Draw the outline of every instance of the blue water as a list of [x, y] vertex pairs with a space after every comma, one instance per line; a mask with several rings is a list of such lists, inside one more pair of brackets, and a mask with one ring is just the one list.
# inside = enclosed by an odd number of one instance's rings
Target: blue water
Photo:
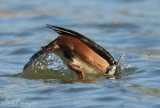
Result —
[[[111, 0], [113, 1], [97, 0], [61, 0], [57, 1], [49, 0], [36, 0], [38, 1], [30, 0], [23, 1], [19, 0], [1, 0], [0, 3], [0, 61], [0, 107], [7, 108], [13, 107], [18, 108], [23, 108], [32, 107], [39, 108], [48, 107], [52, 108], [71, 107], [86, 108], [103, 107], [101, 108], [108, 107], [117, 108], [121, 107], [126, 108], [143, 108], [160, 107], [160, 84], [159, 86], [160, 78], [160, 33], [160, 23], [159, 21], [160, 17], [159, 8], [160, 1], [158, 0], [150, 1], [152, 0]], [[52, 77], [53, 73], [54, 72], [46, 69], [37, 71], [43, 75], [35, 74], [24, 77], [19, 77], [23, 70], [24, 65], [29, 61], [29, 58], [43, 46], [47, 44], [58, 36], [58, 34], [51, 30], [45, 27], [45, 24], [50, 24], [59, 26], [74, 30], [86, 36], [99, 44], [112, 54], [116, 61], [120, 56], [126, 54], [126, 58], [127, 62], [125, 67], [119, 75], [114, 78], [109, 79], [105, 78], [97, 78], [95, 82], [89, 83], [84, 83], [80, 81], [76, 81], [66, 80], [59, 78]]]

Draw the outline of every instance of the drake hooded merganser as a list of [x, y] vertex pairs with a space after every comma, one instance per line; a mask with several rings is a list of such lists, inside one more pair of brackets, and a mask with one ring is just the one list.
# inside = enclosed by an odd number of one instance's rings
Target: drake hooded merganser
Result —
[[60, 27], [55, 26], [47, 24], [46, 27], [50, 28], [58, 33], [61, 36], [59, 36], [54, 40], [47, 45], [40, 48], [42, 49], [36, 53], [31, 57], [29, 62], [25, 65], [23, 70], [27, 69], [27, 68], [31, 63], [42, 55], [48, 53], [53, 53], [59, 56], [67, 67], [68, 66], [71, 70], [75, 71], [80, 78], [85, 79], [86, 75], [86, 73], [93, 73], [109, 75], [114, 75], [116, 71], [116, 63], [114, 59], [108, 51], [107, 51], [102, 47], [94, 42], [83, 35], [79, 33], [72, 30], [67, 29]]

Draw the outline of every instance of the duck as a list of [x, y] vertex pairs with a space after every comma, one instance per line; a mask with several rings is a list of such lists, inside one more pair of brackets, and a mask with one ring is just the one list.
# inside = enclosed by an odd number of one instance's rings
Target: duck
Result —
[[68, 29], [52, 25], [48, 24], [45, 26], [53, 30], [59, 34], [59, 36], [55, 39], [45, 46], [42, 46], [40, 50], [34, 54], [33, 55], [30, 59], [28, 63], [24, 66], [23, 70], [26, 70], [32, 63], [43, 55], [49, 53], [53, 53], [60, 57], [65, 65], [70, 69], [74, 71], [78, 75], [80, 79], [85, 79], [87, 74], [87, 73], [94, 74], [114, 75], [116, 72], [116, 67], [117, 69], [116, 63], [117, 63], [109, 52], [104, 49], [104, 48], [85, 36], [73, 30]]

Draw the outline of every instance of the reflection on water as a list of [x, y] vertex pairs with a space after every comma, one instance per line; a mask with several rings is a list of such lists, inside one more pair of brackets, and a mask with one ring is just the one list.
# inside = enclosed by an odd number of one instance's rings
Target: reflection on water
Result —
[[[0, 15], [0, 75], [0, 107], [29, 107], [26, 105], [19, 105], [1, 104], [7, 99], [10, 101], [14, 101], [18, 100], [25, 102], [36, 102], [37, 104], [30, 107], [82, 107], [110, 107], [115, 108], [119, 107], [130, 108], [142, 108], [159, 107], [160, 95], [159, 96], [160, 66], [159, 68], [160, 60], [160, 43], [160, 32], [159, 28], [160, 22], [159, 23], [160, 13], [159, 0], [119, 0], [109, 1], [85, 0], [77, 1], [73, 0], [49, 1], [42, 0], [34, 1], [28, 0], [24, 1], [18, 0], [0, 0]], [[121, 56], [119, 63], [120, 67], [120, 73], [109, 79], [105, 77], [97, 77], [95, 81], [91, 83], [77, 81], [76, 73], [70, 74], [70, 70], [68, 70], [56, 56], [50, 55], [34, 62], [25, 72], [22, 72], [24, 66], [32, 55], [40, 49], [40, 47], [45, 45], [56, 38], [59, 35], [54, 32], [45, 28], [45, 24], [51, 24], [78, 31], [102, 46], [113, 55], [113, 56], [117, 62]]]

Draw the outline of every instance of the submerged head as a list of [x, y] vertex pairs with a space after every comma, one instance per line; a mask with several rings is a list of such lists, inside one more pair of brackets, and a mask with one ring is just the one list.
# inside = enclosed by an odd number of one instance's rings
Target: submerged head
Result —
[[116, 73], [117, 65], [111, 65], [113, 66], [109, 66], [106, 70], [105, 76], [106, 75], [107, 75], [111, 76], [115, 74]]

